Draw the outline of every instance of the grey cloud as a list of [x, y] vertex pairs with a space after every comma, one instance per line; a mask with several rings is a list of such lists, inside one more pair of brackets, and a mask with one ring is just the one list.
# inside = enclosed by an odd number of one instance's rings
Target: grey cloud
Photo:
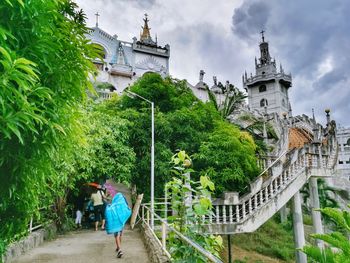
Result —
[[[350, 6], [347, 0], [330, 1], [326, 0], [311, 0], [307, 1], [301, 0], [288, 1], [273, 0], [269, 1], [247, 0], [238, 8], [234, 10], [232, 21], [232, 32], [250, 45], [252, 38], [256, 39], [257, 29], [265, 22], [267, 32], [266, 36], [270, 43], [271, 49], [278, 52], [277, 60], [281, 60], [284, 65], [288, 65], [287, 71], [291, 71], [294, 77], [292, 92], [292, 106], [297, 113], [308, 112], [311, 104], [321, 108], [332, 107], [334, 114], [343, 124], [350, 125], [350, 120], [348, 116], [350, 96], [349, 86], [350, 82], [350, 75], [348, 71], [350, 67], [350, 20], [349, 16]], [[331, 64], [327, 72], [319, 72], [322, 64], [331, 57]]]
[[[242, 65], [245, 58], [244, 52], [240, 52], [240, 42], [236, 41], [230, 36], [227, 38], [223, 36], [223, 32], [218, 28], [207, 22], [202, 22], [202, 23], [184, 27], [180, 26], [176, 27], [173, 31], [169, 32], [165, 37], [171, 43], [172, 53], [172, 57], [171, 61], [181, 64], [186, 64], [187, 73], [183, 69], [177, 72], [181, 78], [189, 74], [196, 76], [193, 85], [197, 80], [197, 74], [201, 68], [206, 72], [205, 81], [210, 85], [212, 85], [212, 76], [215, 75], [218, 77], [218, 81], [224, 82], [228, 80], [235, 85], [240, 87], [241, 83], [240, 79], [242, 68], [237, 65]], [[186, 32], [180, 36], [175, 33], [178, 32]], [[191, 55], [190, 60], [189, 59], [189, 54]], [[191, 50], [193, 48], [195, 52]]]
[[147, 9], [152, 7], [155, 3], [155, 0], [122, 0], [123, 2], [136, 4], [139, 8], [143, 8]]
[[260, 1], [250, 1], [248, 2], [244, 2], [242, 6], [234, 10], [234, 14], [232, 18], [233, 27], [232, 28], [234, 33], [241, 37], [245, 39], [252, 39], [254, 35], [255, 35], [263, 29], [264, 29], [268, 20], [270, 13], [270, 9], [266, 2]]

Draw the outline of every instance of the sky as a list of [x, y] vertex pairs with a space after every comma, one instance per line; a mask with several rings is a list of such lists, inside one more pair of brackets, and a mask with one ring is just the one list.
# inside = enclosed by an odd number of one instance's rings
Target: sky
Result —
[[99, 12], [99, 27], [112, 35], [117, 34], [119, 39], [132, 42], [134, 36], [139, 37], [144, 15], [148, 14], [152, 37], [156, 35], [160, 45], [170, 44], [170, 74], [174, 77], [187, 80], [194, 85], [198, 82], [199, 72], [202, 68], [206, 72], [204, 80], [209, 86], [213, 85], [213, 76], [223, 83], [227, 80], [242, 90], [242, 75], [245, 71], [255, 73], [254, 57], [259, 57], [260, 30], [265, 29], [265, 40], [269, 42], [270, 53], [276, 60], [278, 64], [282, 64], [285, 72], [292, 74], [293, 82], [289, 92], [294, 116], [303, 113], [311, 116], [313, 107], [318, 122], [325, 123], [325, 108], [331, 109], [331, 118], [336, 120], [339, 126], [350, 127], [350, 71], [350, 1], [346, 0], [241, 0], [87, 0], [76, 0], [77, 4], [84, 10], [88, 18], [87, 26], [94, 26], [96, 22], [95, 12]]

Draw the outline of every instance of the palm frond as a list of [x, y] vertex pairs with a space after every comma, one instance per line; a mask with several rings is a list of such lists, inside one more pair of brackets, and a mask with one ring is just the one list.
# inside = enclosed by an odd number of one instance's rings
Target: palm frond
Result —
[[336, 263], [333, 253], [330, 248], [327, 248], [323, 250], [317, 247], [307, 246], [306, 246], [300, 251], [302, 251], [311, 259], [315, 262], [324, 263]]
[[216, 110], [219, 110], [217, 100], [215, 94], [210, 90], [208, 86], [206, 86], [206, 89], [208, 93], [208, 97], [210, 102], [213, 103], [214, 106]]
[[327, 207], [320, 210], [322, 214], [324, 214], [331, 218], [336, 224], [342, 227], [348, 231], [350, 231], [350, 226], [344, 218], [343, 213], [342, 211], [336, 208], [333, 208]]

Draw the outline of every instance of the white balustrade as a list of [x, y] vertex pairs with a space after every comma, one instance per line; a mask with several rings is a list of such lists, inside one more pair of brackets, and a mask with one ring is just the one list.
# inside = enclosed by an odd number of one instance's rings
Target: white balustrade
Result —
[[[250, 217], [250, 216], [263, 207], [275, 196], [281, 192], [292, 182], [295, 177], [304, 172], [306, 167], [313, 168], [318, 167], [318, 163], [320, 159], [318, 154], [309, 153], [305, 153], [305, 151], [300, 151], [297, 159], [289, 164], [286, 168], [282, 170], [278, 176], [277, 176], [267, 184], [261, 188], [261, 190], [252, 195], [247, 199], [242, 200], [240, 204], [234, 205], [223, 205], [221, 210], [218, 205], [215, 206], [216, 216], [216, 224], [239, 223]], [[323, 167], [329, 167], [331, 160], [335, 154], [335, 149], [332, 148], [331, 156], [323, 155]], [[279, 162], [275, 162], [265, 171], [272, 176], [272, 168], [280, 166]], [[209, 215], [209, 222], [212, 223], [211, 217]]]
[[229, 222], [232, 223], [233, 223], [233, 208], [231, 204], [229, 207]]
[[216, 223], [219, 224], [220, 215], [219, 210], [219, 205], [217, 205], [216, 208]]
[[243, 202], [242, 207], [242, 219], [244, 220], [246, 217], [246, 202]]
[[257, 201], [258, 203], [258, 194], [257, 192], [254, 196], [254, 205], [253, 210], [256, 210], [258, 206]]

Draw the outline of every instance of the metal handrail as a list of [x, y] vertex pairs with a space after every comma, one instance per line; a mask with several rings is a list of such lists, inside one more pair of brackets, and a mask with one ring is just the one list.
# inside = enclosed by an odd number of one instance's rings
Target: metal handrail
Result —
[[[30, 222], [29, 223], [28, 232], [31, 233], [35, 230], [40, 229], [42, 226], [43, 228], [43, 223], [38, 224], [34, 226], [33, 227], [34, 216], [31, 216]], [[39, 209], [39, 212], [45, 209], [45, 207], [43, 207]]]
[[[141, 206], [143, 207], [142, 212], [143, 210], [142, 216], [141, 218], [143, 223], [146, 224], [153, 235], [156, 239], [159, 244], [166, 255], [171, 259], [171, 254], [167, 251], [166, 247], [166, 243], [167, 229], [171, 230], [173, 232], [180, 238], [184, 241], [191, 246], [201, 254], [207, 258], [210, 262], [219, 263], [223, 263], [221, 260], [206, 250], [198, 244], [185, 236], [173, 227], [167, 223], [167, 221], [158, 215], [154, 213], [154, 217], [162, 223], [162, 241], [160, 241], [158, 237], [151, 228], [148, 222], [149, 218], [149, 213], [153, 213], [145, 203]], [[145, 214], [143, 209], [147, 209], [147, 219], [144, 218]]]

